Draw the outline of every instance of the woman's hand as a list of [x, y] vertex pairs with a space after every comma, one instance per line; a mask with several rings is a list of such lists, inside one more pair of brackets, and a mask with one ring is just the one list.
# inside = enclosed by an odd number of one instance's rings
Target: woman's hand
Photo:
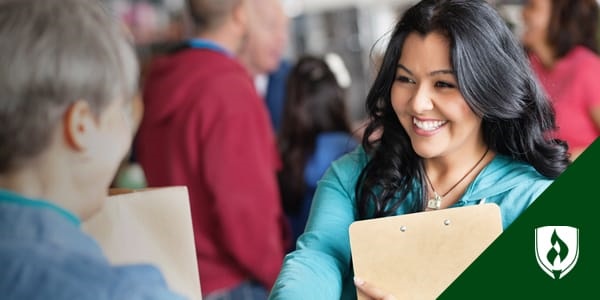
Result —
[[396, 298], [391, 294], [385, 292], [377, 288], [371, 284], [366, 282], [358, 277], [354, 277], [354, 282], [356, 287], [357, 287], [361, 294], [367, 297], [367, 299], [376, 300], [396, 300]]

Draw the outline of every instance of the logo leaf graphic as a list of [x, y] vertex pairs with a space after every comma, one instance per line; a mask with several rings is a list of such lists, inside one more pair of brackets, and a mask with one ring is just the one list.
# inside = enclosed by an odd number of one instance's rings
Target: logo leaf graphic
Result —
[[[556, 231], [555, 229], [551, 237], [551, 243], [553, 247], [551, 247], [547, 254], [547, 258], [549, 262], [553, 265], [555, 264], [555, 260], [558, 255], [559, 259], [559, 263], [563, 261], [565, 259], [569, 252], [568, 248], [565, 242], [557, 235]], [[559, 251], [557, 252], [554, 246], [555, 246], [558, 245]]]

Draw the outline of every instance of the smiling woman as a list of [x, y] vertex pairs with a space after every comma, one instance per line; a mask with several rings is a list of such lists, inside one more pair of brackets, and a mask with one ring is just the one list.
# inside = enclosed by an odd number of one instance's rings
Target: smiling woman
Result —
[[[466, 177], [473, 174], [492, 159], [493, 155], [488, 156], [485, 162], [481, 163], [486, 157], [489, 149], [483, 139], [481, 124], [483, 119], [474, 113], [460, 92], [449, 56], [450, 50], [448, 39], [439, 33], [433, 32], [424, 36], [414, 32], [407, 36], [401, 57], [398, 64], [396, 79], [391, 91], [391, 104], [417, 155], [425, 159], [426, 169], [425, 175], [432, 193], [433, 205], [428, 205], [429, 208], [437, 209], [447, 207], [454, 203], [466, 188]], [[454, 163], [456, 171], [448, 171], [445, 179], [440, 171]], [[442, 197], [436, 192], [434, 186], [443, 187]], [[471, 161], [480, 157], [476, 164]]]
[[[365, 296], [380, 299], [394, 299], [376, 288], [377, 282], [367, 283], [359, 279], [352, 281], [351, 257], [348, 236], [348, 225], [357, 220], [405, 214], [430, 210], [492, 202], [500, 207], [504, 229], [511, 224], [569, 164], [565, 142], [550, 139], [548, 133], [555, 129], [554, 113], [533, 75], [521, 46], [496, 11], [484, 1], [460, 0], [424, 0], [409, 9], [398, 23], [392, 35], [380, 69], [367, 97], [366, 104], [370, 119], [361, 147], [334, 163], [318, 185], [307, 227], [297, 243], [297, 250], [288, 256], [271, 295], [271, 299], [354, 299], [354, 283]], [[380, 137], [372, 138], [376, 133], [383, 131]]]
[[406, 39], [403, 53], [398, 64], [397, 79], [391, 89], [391, 102], [400, 122], [410, 138], [414, 150], [420, 157], [427, 158], [441, 156], [452, 158], [462, 154], [466, 147], [472, 148], [474, 153], [483, 153], [486, 147], [481, 132], [481, 126], [482, 118], [478, 116], [472, 111], [459, 90], [449, 56], [450, 50], [448, 40], [442, 35], [438, 33], [431, 33], [423, 37], [417, 33], [411, 33]]

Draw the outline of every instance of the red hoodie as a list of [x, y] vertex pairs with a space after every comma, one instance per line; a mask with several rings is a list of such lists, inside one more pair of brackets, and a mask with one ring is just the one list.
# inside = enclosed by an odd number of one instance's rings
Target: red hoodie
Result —
[[278, 274], [284, 255], [284, 221], [275, 174], [280, 164], [273, 134], [266, 110], [254, 87], [249, 74], [238, 62], [222, 53], [205, 49], [186, 49], [169, 56], [157, 59], [150, 68], [144, 90], [145, 114], [138, 134], [136, 150], [150, 186], [186, 185], [189, 191], [196, 247], [202, 290], [204, 294], [234, 286], [245, 280], [256, 280], [270, 290]]

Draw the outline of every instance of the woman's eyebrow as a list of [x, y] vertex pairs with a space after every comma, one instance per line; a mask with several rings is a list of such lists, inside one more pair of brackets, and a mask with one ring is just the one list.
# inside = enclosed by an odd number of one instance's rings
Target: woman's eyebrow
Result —
[[447, 69], [445, 70], [439, 70], [433, 71], [429, 73], [429, 76], [432, 76], [442, 74], [448, 74], [455, 75], [455, 74], [454, 70]]
[[397, 67], [400, 69], [402, 69], [408, 73], [409, 75], [414, 76], [412, 72], [406, 67], [403, 65], [399, 63], [398, 63]]
[[[437, 70], [433, 71], [428, 74], [429, 76], [433, 76], [441, 74], [448, 74], [455, 75], [455, 74], [454, 70], [448, 69], [444, 69], [440, 70]], [[414, 74], [408, 68], [403, 65], [399, 63], [398, 63], [397, 67], [407, 72], [409, 75], [414, 76]]]

